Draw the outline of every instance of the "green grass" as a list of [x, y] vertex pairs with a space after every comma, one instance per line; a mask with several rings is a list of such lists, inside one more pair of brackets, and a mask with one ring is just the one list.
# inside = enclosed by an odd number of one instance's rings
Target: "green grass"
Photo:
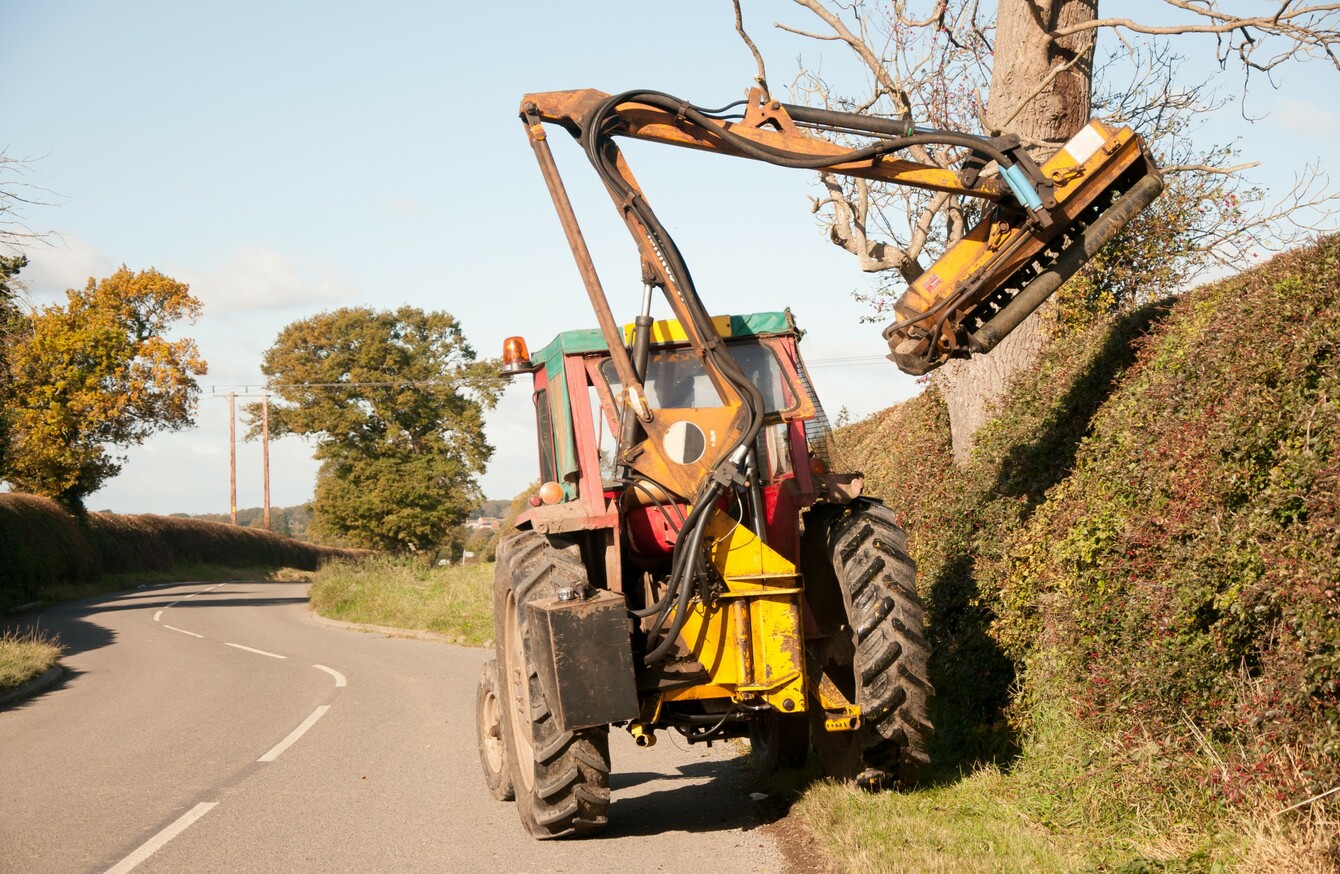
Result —
[[18, 632], [7, 630], [0, 633], [0, 690], [18, 687], [40, 675], [55, 664], [61, 652], [61, 648], [57, 640], [40, 632]]
[[310, 595], [312, 606], [321, 615], [347, 621], [430, 631], [447, 635], [464, 645], [482, 646], [493, 637], [492, 602], [493, 564], [443, 567], [429, 567], [419, 560], [379, 556], [331, 562], [316, 573]]
[[[1023, 754], [1005, 769], [991, 763], [913, 791], [870, 794], [854, 787], [816, 779], [814, 765], [808, 775], [813, 782], [799, 785], [796, 813], [838, 870], [869, 872], [1104, 872], [1182, 874], [1240, 871], [1318, 872], [1340, 870], [1334, 839], [1337, 832], [1336, 805], [1320, 801], [1284, 816], [1273, 815], [1267, 802], [1235, 806], [1207, 797], [1197, 780], [1204, 763], [1162, 753], [1154, 743], [1116, 744], [1080, 724], [1059, 707], [1035, 706]], [[1133, 779], [1132, 759], [1159, 777], [1159, 786]], [[1198, 756], [1210, 762], [1223, 760], [1223, 752], [1206, 738]]]
[[825, 855], [844, 871], [881, 872], [1072, 872], [1092, 867], [1089, 849], [1069, 836], [1057, 835], [1029, 818], [1013, 799], [1008, 777], [990, 766], [966, 779], [949, 785], [914, 792], [870, 794], [849, 784], [817, 783], [806, 791], [797, 806], [799, 816], [818, 841]]

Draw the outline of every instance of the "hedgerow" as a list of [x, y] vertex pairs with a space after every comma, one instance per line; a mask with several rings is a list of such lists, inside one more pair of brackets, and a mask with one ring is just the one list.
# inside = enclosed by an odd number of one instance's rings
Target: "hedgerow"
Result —
[[1163, 329], [1140, 344], [1137, 366], [1099, 412], [1075, 470], [1009, 544], [1007, 556], [983, 575], [998, 598], [996, 636], [1051, 695], [1073, 701], [1077, 716], [1133, 744], [1156, 743], [1152, 758], [1169, 764], [1212, 749], [1210, 764], [1193, 776], [1228, 804], [1260, 799], [1281, 805], [1337, 784], [1340, 773], [1340, 461], [1335, 450], [1340, 410], [1340, 238], [1330, 238], [1250, 272], [1190, 293], [1177, 303]]
[[296, 541], [260, 530], [175, 517], [90, 513], [76, 518], [51, 499], [13, 493], [0, 495], [0, 608], [38, 598], [46, 586], [97, 580], [101, 575], [167, 570], [180, 565], [210, 565], [220, 567], [288, 567], [313, 571], [325, 559], [357, 555], [357, 551], [335, 549]]
[[[1064, 746], [1076, 773], [1052, 786], [1068, 816], [1123, 816], [1122, 807], [1159, 810], [1159, 795], [1193, 793], [1178, 804], [1208, 810], [1286, 805], [1340, 784], [1340, 465], [1336, 450], [1340, 408], [1340, 237], [1331, 237], [1237, 276], [1057, 339], [1034, 369], [1016, 381], [964, 466], [951, 463], [946, 409], [932, 387], [921, 396], [837, 433], [847, 463], [867, 473], [867, 488], [899, 511], [910, 532], [936, 653], [938, 759], [948, 774], [979, 760], [1027, 764]], [[1106, 807], [1087, 805], [1100, 786]]]

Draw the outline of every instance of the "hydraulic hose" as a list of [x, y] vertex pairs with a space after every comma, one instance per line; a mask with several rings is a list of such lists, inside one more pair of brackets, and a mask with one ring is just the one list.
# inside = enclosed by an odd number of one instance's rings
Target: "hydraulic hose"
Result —
[[[762, 395], [722, 343], [698, 294], [686, 262], [675, 241], [643, 197], [618, 171], [612, 140], [621, 121], [615, 111], [618, 104], [634, 101], [665, 110], [707, 129], [743, 155], [785, 167], [819, 170], [838, 164], [872, 159], [919, 145], [941, 145], [966, 148], [998, 163], [1004, 176], [1015, 167], [1015, 160], [987, 139], [964, 133], [933, 131], [909, 131], [836, 156], [806, 155], [756, 143], [721, 127], [708, 113], [665, 93], [652, 91], [629, 91], [606, 99], [591, 114], [577, 137], [592, 164], [620, 206], [633, 215], [646, 233], [646, 238], [677, 291], [697, 334], [705, 339], [703, 354], [739, 396], [746, 421], [738, 440], [724, 450], [718, 465], [724, 466], [736, 461], [740, 448], [752, 446], [763, 424], [764, 406]], [[656, 664], [668, 655], [684, 625], [700, 572], [705, 527], [728, 478], [719, 474], [702, 485], [693, 499], [694, 508], [680, 529], [665, 593], [656, 603], [633, 613], [640, 618], [655, 617], [648, 632], [648, 639], [665, 629], [659, 644], [644, 656], [646, 665]]]
[[[666, 592], [653, 608], [646, 608], [644, 613], [635, 610], [635, 615], [657, 615], [647, 633], [649, 637], [660, 630], [669, 614], [670, 607], [677, 601], [682, 590], [688, 590], [691, 595], [693, 577], [696, 570], [696, 560], [700, 547], [707, 514], [699, 511], [700, 505], [696, 505], [683, 526], [675, 548]], [[713, 490], [710, 501], [714, 502], [717, 493]]]
[[[687, 619], [689, 603], [695, 592], [693, 583], [698, 574], [697, 566], [701, 558], [701, 545], [706, 525], [711, 516], [711, 512], [703, 512], [692, 528], [688, 541], [677, 544], [676, 559], [680, 559], [681, 551], [685, 559], [679, 567], [682, 579], [678, 580], [678, 589], [673, 618], [660, 643], [644, 657], [644, 663], [649, 666], [659, 663], [667, 656], [674, 645]], [[712, 504], [716, 502], [717, 489], [708, 489]], [[663, 622], [665, 614], [658, 618]], [[700, 509], [696, 505], [694, 513]]]

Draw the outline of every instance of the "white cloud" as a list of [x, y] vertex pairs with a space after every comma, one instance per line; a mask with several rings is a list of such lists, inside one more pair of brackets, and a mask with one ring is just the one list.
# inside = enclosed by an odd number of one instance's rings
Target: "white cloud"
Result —
[[413, 216], [418, 216], [423, 214], [427, 211], [425, 207], [421, 202], [410, 199], [403, 199], [390, 202], [388, 206], [391, 211], [398, 214]]
[[320, 265], [309, 267], [298, 265], [268, 247], [252, 246], [241, 249], [231, 261], [217, 270], [205, 271], [183, 268], [168, 273], [190, 284], [193, 294], [203, 302], [206, 314], [217, 315], [226, 313], [266, 311], [339, 304], [353, 300], [357, 295], [356, 288], [330, 268]]
[[1308, 101], [1284, 97], [1272, 113], [1269, 121], [1278, 122], [1281, 127], [1299, 133], [1303, 133], [1313, 136], [1332, 136], [1340, 132], [1340, 113]]
[[27, 286], [29, 295], [35, 303], [64, 301], [64, 291], [68, 289], [82, 289], [90, 277], [101, 278], [113, 273], [117, 266], [112, 260], [78, 236], [68, 234], [49, 238], [48, 245], [34, 245], [26, 251], [30, 262], [19, 275]]

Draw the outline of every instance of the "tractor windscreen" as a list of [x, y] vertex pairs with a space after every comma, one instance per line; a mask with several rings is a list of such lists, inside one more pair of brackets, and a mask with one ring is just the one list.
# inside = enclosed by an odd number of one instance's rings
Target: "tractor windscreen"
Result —
[[[654, 408], [673, 409], [718, 407], [722, 404], [701, 361], [690, 348], [653, 349], [650, 355], [644, 387], [649, 405]], [[788, 383], [783, 370], [772, 350], [756, 340], [729, 342], [729, 350], [752, 384], [757, 387], [763, 397], [765, 414], [770, 415], [789, 410], [795, 403], [796, 391]], [[621, 387], [613, 362], [607, 359], [601, 365], [601, 371], [616, 397]]]

